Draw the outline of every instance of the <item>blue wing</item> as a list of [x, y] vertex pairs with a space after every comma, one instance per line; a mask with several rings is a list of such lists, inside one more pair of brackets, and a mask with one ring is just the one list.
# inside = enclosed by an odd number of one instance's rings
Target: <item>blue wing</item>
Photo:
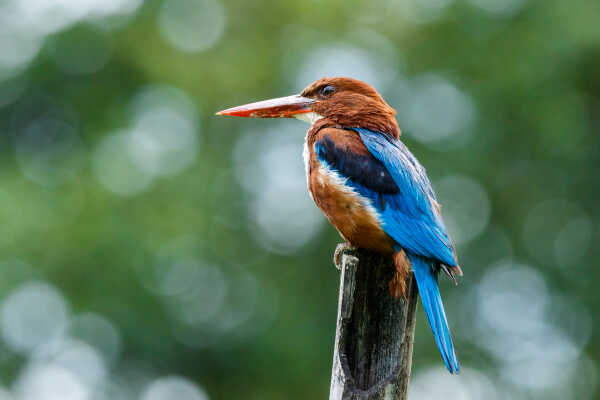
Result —
[[[456, 266], [454, 247], [441, 218], [434, 205], [435, 196], [424, 169], [401, 141], [390, 138], [383, 134], [360, 128], [351, 128], [360, 135], [362, 141], [373, 157], [366, 161], [338, 150], [337, 155], [334, 148], [324, 140], [317, 142], [315, 148], [320, 161], [324, 162], [344, 176], [355, 190], [372, 201], [373, 205], [380, 215], [384, 231], [398, 243], [399, 247], [418, 255], [437, 260], [449, 266]], [[393, 180], [393, 188], [389, 185]]]
[[394, 197], [390, 207], [383, 210], [382, 215], [385, 231], [404, 248], [414, 252], [419, 255], [437, 259], [448, 266], [456, 266], [454, 247], [439, 213], [434, 207], [435, 196], [425, 170], [402, 142], [379, 133], [357, 128], [355, 131], [359, 133], [363, 142], [371, 154], [385, 166], [398, 186], [400, 193]]

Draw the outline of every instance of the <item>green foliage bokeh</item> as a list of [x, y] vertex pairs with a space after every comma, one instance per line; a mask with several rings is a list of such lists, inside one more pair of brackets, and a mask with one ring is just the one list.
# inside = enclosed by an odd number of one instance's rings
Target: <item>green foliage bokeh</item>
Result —
[[[352, 48], [348, 53], [367, 58], [384, 87], [377, 87], [396, 110], [405, 142], [429, 172], [433, 182], [452, 194], [453, 176], [466, 177], [482, 192], [488, 212], [458, 210], [469, 218], [486, 220], [481, 229], [457, 246], [465, 276], [457, 288], [442, 282], [442, 291], [465, 374], [451, 379], [468, 379], [470, 370], [485, 374], [493, 385], [509, 388], [512, 398], [552, 398], [552, 385], [539, 388], [512, 378], [504, 361], [482, 343], [478, 307], [480, 285], [497, 265], [525, 265], [540, 278], [549, 299], [543, 318], [577, 346], [576, 356], [556, 359], [572, 377], [557, 385], [561, 398], [595, 398], [599, 348], [598, 339], [600, 301], [597, 295], [598, 213], [600, 150], [600, 3], [589, 1], [512, 1], [515, 10], [494, 11], [495, 0], [397, 1], [198, 1], [196, 7], [218, 7], [223, 13], [222, 33], [207, 48], [188, 51], [172, 44], [161, 29], [161, 13], [170, 1], [147, 0], [124, 21], [114, 16], [92, 21], [82, 20], [43, 36], [38, 54], [24, 67], [0, 78], [0, 301], [4, 301], [29, 282], [46, 282], [63, 296], [73, 317], [87, 312], [101, 315], [112, 323], [120, 335], [120, 353], [106, 368], [111, 378], [127, 388], [121, 398], [140, 398], [146, 381], [166, 375], [183, 376], [201, 386], [211, 399], [316, 399], [328, 396], [339, 277], [330, 259], [340, 236], [327, 223], [315, 221], [313, 233], [298, 246], [267, 245], [257, 216], [261, 197], [243, 184], [244, 163], [254, 163], [267, 148], [239, 144], [243, 136], [278, 129], [272, 140], [290, 140], [298, 148], [294, 159], [273, 156], [279, 163], [301, 164], [303, 125], [299, 122], [216, 118], [213, 113], [228, 106], [292, 94], [298, 90], [298, 78], [317, 49]], [[194, 126], [192, 161], [172, 174], [157, 174], [140, 190], [119, 194], [102, 183], [100, 150], [107, 137], [132, 128], [136, 96], [152, 86], [175, 91], [173, 105], [181, 101]], [[432, 74], [450, 84], [471, 107], [470, 122], [441, 141], [423, 141], [405, 120], [418, 93], [405, 89]], [[415, 379], [442, 364], [423, 314], [419, 311], [414, 360]], [[11, 389], [33, 356], [9, 345], [0, 346], [0, 382]], [[45, 151], [65, 132], [76, 132], [52, 152]], [[526, 287], [524, 300], [535, 304], [538, 291]], [[453, 196], [439, 197], [451, 215]], [[522, 340], [554, 343], [533, 333]], [[471, 390], [459, 385], [446, 388], [451, 399], [457, 390]], [[570, 314], [552, 306], [563, 298]], [[185, 275], [169, 275], [176, 264]], [[527, 361], [515, 361], [527, 375]], [[184, 285], [187, 276], [200, 292]], [[180, 294], [183, 289], [193, 292], [192, 300]], [[165, 165], [179, 161], [166, 157]], [[378, 75], [394, 72], [387, 80]]]

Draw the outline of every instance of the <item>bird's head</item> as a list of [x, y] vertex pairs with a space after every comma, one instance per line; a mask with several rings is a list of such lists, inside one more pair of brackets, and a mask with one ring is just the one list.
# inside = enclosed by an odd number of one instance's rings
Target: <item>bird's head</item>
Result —
[[261, 118], [297, 118], [312, 123], [324, 119], [332, 125], [338, 125], [344, 127], [357, 127], [382, 132], [397, 138], [401, 134], [395, 117], [396, 111], [389, 106], [377, 91], [369, 85], [356, 79], [340, 77], [320, 79], [305, 88], [299, 95], [295, 95], [252, 103], [220, 111], [216, 115], [224, 115]]

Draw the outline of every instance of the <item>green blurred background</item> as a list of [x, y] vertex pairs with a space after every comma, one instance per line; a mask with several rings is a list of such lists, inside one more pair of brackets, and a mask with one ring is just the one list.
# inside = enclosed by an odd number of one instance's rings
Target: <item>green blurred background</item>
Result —
[[339, 238], [307, 196], [301, 153], [306, 125], [296, 120], [252, 120], [214, 117], [214, 112], [229, 106], [296, 93], [319, 77], [341, 75], [356, 77], [374, 85], [397, 111], [404, 141], [426, 167], [440, 199], [465, 275], [456, 289], [446, 280], [441, 284], [463, 371], [453, 378], [445, 371], [421, 309], [418, 316], [410, 399], [598, 399], [600, 300], [598, 293], [599, 224], [600, 164], [600, 1], [487, 0], [289, 1], [195, 0], [3, 0], [0, 9], [0, 400], [121, 400], [322, 399], [328, 396], [339, 277], [330, 259]]

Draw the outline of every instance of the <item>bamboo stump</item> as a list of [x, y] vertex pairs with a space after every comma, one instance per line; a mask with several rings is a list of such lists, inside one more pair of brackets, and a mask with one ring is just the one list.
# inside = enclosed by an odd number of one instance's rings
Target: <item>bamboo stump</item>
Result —
[[360, 249], [353, 249], [346, 245], [338, 245], [334, 259], [341, 272], [337, 322], [330, 394], [330, 400], [406, 400], [411, 369], [417, 298], [417, 288], [412, 272], [407, 283], [408, 300], [392, 298], [388, 290], [388, 283], [392, 278], [394, 270], [391, 258]]

